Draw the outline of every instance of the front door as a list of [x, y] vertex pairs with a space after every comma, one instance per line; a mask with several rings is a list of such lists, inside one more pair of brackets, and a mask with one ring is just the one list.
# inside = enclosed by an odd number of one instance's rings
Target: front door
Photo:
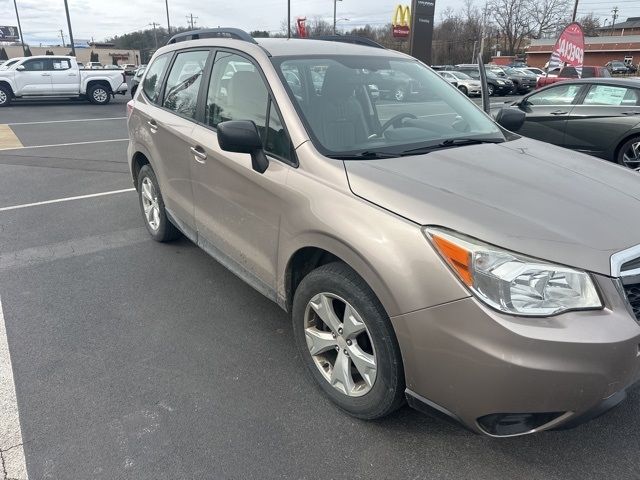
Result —
[[518, 134], [560, 146], [565, 146], [565, 133], [568, 119], [580, 94], [584, 88], [584, 84], [572, 84], [564, 85], [560, 84], [525, 97], [518, 107], [526, 113], [526, 120], [523, 126], [518, 130]]
[[[204, 125], [196, 125], [193, 132], [192, 173], [196, 222], [199, 240], [202, 246], [260, 291], [271, 297], [275, 293], [278, 241], [285, 180], [291, 168], [292, 148], [276, 107], [255, 64], [247, 58], [233, 53], [217, 52], [205, 98]], [[216, 131], [218, 123], [230, 120], [250, 120], [255, 122], [262, 137], [270, 163], [265, 173], [261, 174], [253, 170], [250, 155], [225, 152], [219, 147]]]
[[52, 86], [52, 93], [55, 95], [63, 95], [67, 94], [72, 95], [77, 95], [79, 92], [79, 81], [78, 72], [76, 69], [72, 69], [71, 61], [66, 58], [57, 58], [53, 57], [51, 60], [49, 73], [51, 74]]
[[38, 59], [28, 59], [21, 64], [25, 69], [16, 71], [15, 80], [18, 91], [23, 95], [52, 95], [51, 63], [51, 59], [36, 58]]

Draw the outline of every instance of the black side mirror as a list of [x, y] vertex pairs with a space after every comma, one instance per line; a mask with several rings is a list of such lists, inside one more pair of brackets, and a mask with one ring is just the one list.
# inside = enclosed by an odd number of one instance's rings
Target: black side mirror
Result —
[[250, 154], [252, 159], [252, 166], [254, 170], [260, 173], [264, 173], [268, 168], [269, 162], [264, 152], [262, 142], [257, 127], [253, 121], [244, 120], [240, 121], [232, 121], [222, 122], [217, 125], [217, 135], [219, 144], [222, 150], [230, 152]]
[[526, 114], [519, 109], [515, 108], [501, 108], [497, 113], [495, 117], [496, 122], [500, 125], [506, 129], [510, 131], [518, 131], [523, 125], [526, 119]]

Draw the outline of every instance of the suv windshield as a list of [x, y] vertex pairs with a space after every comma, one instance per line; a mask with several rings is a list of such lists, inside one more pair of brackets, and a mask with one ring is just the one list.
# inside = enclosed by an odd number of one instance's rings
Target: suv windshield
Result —
[[333, 56], [327, 57], [275, 57], [273, 61], [315, 145], [324, 155], [336, 157], [376, 158], [382, 155], [397, 156], [424, 149], [443, 147], [450, 148], [466, 144], [464, 140], [499, 142], [505, 140], [502, 130], [482, 111], [437, 74], [414, 60], [373, 56]]

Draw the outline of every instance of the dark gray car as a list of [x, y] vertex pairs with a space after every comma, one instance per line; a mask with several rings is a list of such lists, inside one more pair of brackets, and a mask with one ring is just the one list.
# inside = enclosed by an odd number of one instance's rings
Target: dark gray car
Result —
[[565, 81], [534, 92], [514, 104], [527, 115], [525, 123], [518, 132], [523, 135], [606, 159], [640, 171], [640, 80], [630, 79], [593, 78], [588, 79]]

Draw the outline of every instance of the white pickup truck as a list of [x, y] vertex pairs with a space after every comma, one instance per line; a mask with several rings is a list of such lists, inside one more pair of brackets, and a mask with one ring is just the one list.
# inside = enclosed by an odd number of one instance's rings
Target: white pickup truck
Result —
[[107, 104], [115, 94], [126, 94], [128, 88], [123, 71], [95, 70], [80, 70], [75, 58], [67, 56], [34, 56], [23, 58], [6, 68], [0, 69], [0, 107], [7, 106], [15, 98], [42, 98], [46, 97], [85, 98], [95, 104]]

